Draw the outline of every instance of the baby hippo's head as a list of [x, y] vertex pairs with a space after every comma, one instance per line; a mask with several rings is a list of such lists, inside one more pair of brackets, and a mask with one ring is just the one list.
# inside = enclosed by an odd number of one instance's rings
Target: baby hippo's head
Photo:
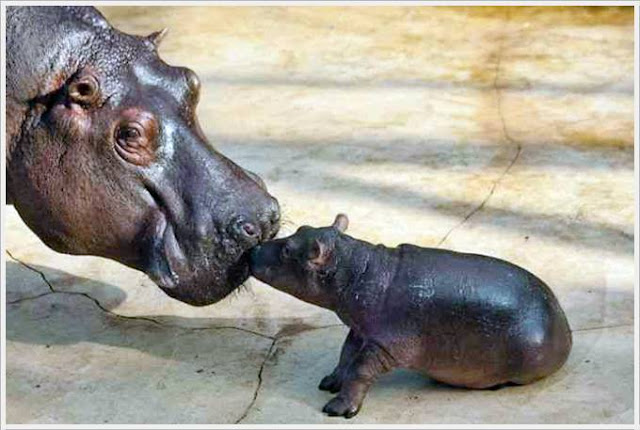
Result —
[[333, 301], [333, 292], [330, 284], [333, 276], [337, 270], [340, 257], [340, 251], [338, 246], [342, 233], [347, 230], [348, 220], [346, 215], [338, 214], [332, 226], [317, 228], [302, 226], [292, 236], [267, 242], [253, 248], [250, 255], [250, 265], [252, 274], [258, 279], [276, 288], [303, 300], [317, 305], [330, 308]]

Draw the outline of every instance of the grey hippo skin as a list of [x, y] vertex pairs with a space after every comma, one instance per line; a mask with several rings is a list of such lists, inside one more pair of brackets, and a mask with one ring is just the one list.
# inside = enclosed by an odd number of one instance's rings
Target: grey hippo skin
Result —
[[508, 384], [526, 384], [544, 377], [559, 369], [567, 359], [572, 345], [571, 332], [564, 313], [550, 288], [531, 273], [513, 264], [491, 257], [404, 244], [394, 248], [370, 244], [343, 234], [349, 222], [345, 215], [338, 215], [333, 225], [325, 228], [301, 227], [294, 235], [262, 244], [251, 252], [251, 269], [255, 277], [300, 299], [334, 311], [350, 329], [335, 370], [321, 381], [319, 389], [340, 393], [326, 404], [323, 411], [329, 415], [351, 417], [358, 413], [367, 391], [379, 375], [398, 367], [417, 370], [436, 380], [452, 385], [479, 389]]
[[195, 112], [201, 88], [196, 74], [187, 68], [168, 65], [159, 58], [157, 48], [164, 30], [144, 37], [126, 34], [114, 29], [96, 9], [89, 7], [7, 7], [7, 166], [7, 196], [27, 225], [49, 246], [58, 252], [105, 256], [147, 273], [169, 296], [193, 305], [206, 305], [222, 299], [250, 275], [246, 251], [262, 241], [272, 238], [278, 230], [280, 213], [277, 201], [268, 194], [261, 180], [233, 163], [211, 147], [199, 127]]

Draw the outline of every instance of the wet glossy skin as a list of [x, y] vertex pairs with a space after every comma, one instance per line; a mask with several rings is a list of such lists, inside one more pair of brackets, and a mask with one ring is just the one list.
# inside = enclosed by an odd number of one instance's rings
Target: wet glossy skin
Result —
[[266, 192], [263, 182], [214, 150], [200, 131], [195, 113], [200, 91], [197, 75], [189, 69], [166, 65], [156, 53], [162, 33], [141, 37], [128, 35], [113, 29], [95, 9], [87, 7], [8, 7], [7, 22], [7, 195], [29, 227], [48, 245], [59, 252], [96, 255], [111, 258], [147, 273], [169, 296], [194, 305], [205, 305], [222, 299], [246, 279], [249, 271], [244, 251], [276, 234], [279, 224], [278, 202]]
[[321, 381], [320, 389], [340, 393], [322, 409], [328, 414], [352, 417], [357, 413], [369, 388], [379, 375], [398, 367], [414, 369], [444, 383], [471, 388], [487, 388], [509, 383], [525, 384], [552, 374], [565, 363], [572, 345], [571, 332], [563, 311], [553, 293], [541, 280], [525, 270], [508, 262], [486, 256], [404, 245], [394, 248], [372, 245], [343, 234], [348, 222], [346, 217], [338, 216], [332, 227], [320, 228], [303, 227], [293, 236], [265, 243], [251, 250], [251, 270], [255, 277], [302, 300], [333, 310], [351, 330], [343, 346], [339, 363], [335, 370]]

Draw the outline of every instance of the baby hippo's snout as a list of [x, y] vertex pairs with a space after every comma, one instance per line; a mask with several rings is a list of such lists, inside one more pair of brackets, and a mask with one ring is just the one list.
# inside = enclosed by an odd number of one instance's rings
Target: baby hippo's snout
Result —
[[257, 277], [257, 272], [259, 271], [260, 267], [259, 263], [262, 249], [263, 248], [259, 245], [251, 249], [251, 250], [249, 254], [249, 259], [250, 269], [252, 274]]
[[278, 254], [275, 250], [276, 246], [273, 242], [267, 242], [254, 247], [250, 252], [249, 257], [249, 262], [251, 273], [252, 275], [261, 281], [268, 283], [273, 281], [270, 276], [273, 272], [273, 268], [277, 266], [279, 258], [278, 259]]

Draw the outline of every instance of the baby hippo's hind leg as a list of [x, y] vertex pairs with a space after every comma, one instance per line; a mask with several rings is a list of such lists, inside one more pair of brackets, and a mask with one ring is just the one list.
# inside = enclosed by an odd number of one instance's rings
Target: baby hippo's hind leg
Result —
[[383, 348], [379, 345], [372, 342], [365, 341], [365, 343], [361, 350], [357, 353], [352, 362], [343, 374], [342, 386], [338, 395], [331, 400], [324, 406], [323, 411], [330, 416], [343, 416], [346, 418], [351, 418], [357, 414], [370, 387], [379, 376], [393, 369], [397, 364], [391, 355]]
[[345, 373], [349, 367], [357, 353], [359, 352], [363, 345], [363, 339], [355, 333], [353, 329], [351, 329], [342, 347], [338, 365], [336, 367], [333, 372], [322, 379], [319, 385], [318, 389], [335, 393], [340, 391]]

